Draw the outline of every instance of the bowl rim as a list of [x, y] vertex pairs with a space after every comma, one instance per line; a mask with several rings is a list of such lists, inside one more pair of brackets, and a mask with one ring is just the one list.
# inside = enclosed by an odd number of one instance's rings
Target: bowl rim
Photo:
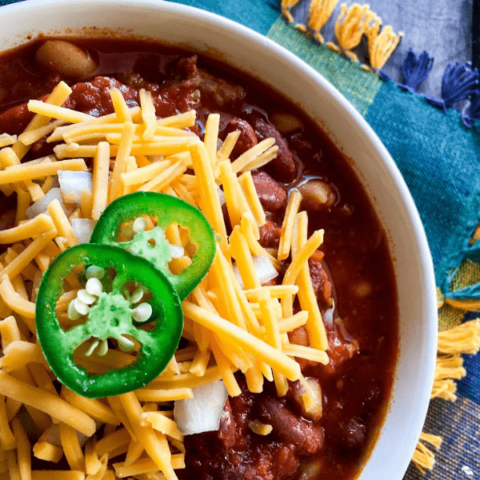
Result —
[[[254, 31], [243, 25], [216, 14], [193, 7], [169, 1], [161, 2], [157, 0], [84, 0], [72, 2], [68, 0], [29, 0], [1, 7], [0, 25], [8, 15], [17, 15], [27, 11], [31, 14], [36, 9], [40, 10], [46, 7], [51, 7], [80, 4], [82, 9], [119, 8], [151, 11], [184, 16], [209, 25], [217, 27], [222, 31], [233, 33], [241, 40], [256, 43], [275, 59], [281, 58], [300, 71], [310, 80], [314, 82], [327, 94], [338, 109], [343, 111], [351, 118], [381, 159], [396, 188], [412, 228], [414, 236], [413, 241], [421, 255], [421, 271], [423, 275], [424, 292], [425, 296], [424, 301], [426, 329], [425, 361], [421, 369], [424, 373], [421, 379], [422, 385], [417, 387], [422, 390], [417, 397], [420, 401], [416, 409], [415, 429], [411, 433], [412, 445], [403, 445], [403, 465], [397, 479], [401, 479], [410, 462], [423, 426], [430, 400], [430, 395], [433, 384], [436, 360], [438, 325], [434, 269], [426, 236], [420, 217], [410, 192], [398, 168], [386, 148], [372, 128], [347, 99], [327, 80], [319, 73], [293, 53], [261, 34]], [[380, 429], [380, 438], [388, 415], [388, 412]], [[362, 472], [371, 460], [369, 456], [362, 468]], [[376, 449], [379, 439], [377, 438], [371, 452]], [[395, 393], [392, 390], [391, 405]], [[387, 230], [386, 226], [380, 217], [383, 226]], [[365, 185], [360, 175], [359, 180]], [[398, 473], [394, 472], [391, 478]]]

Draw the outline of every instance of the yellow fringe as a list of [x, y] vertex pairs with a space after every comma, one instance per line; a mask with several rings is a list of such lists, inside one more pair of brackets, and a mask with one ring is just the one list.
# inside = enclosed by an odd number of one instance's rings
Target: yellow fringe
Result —
[[442, 442], [442, 438], [438, 436], [424, 433], [422, 433], [413, 456], [412, 461], [416, 467], [420, 470], [421, 473], [425, 473], [426, 470], [432, 470], [434, 466], [435, 462], [435, 455], [424, 443], [431, 445], [437, 450], [440, 448]]
[[444, 295], [443, 294], [439, 288], [437, 286], [437, 309], [439, 309], [444, 305], [445, 301]]
[[466, 375], [466, 371], [463, 365], [463, 359], [460, 354], [456, 355], [441, 355], [437, 357], [437, 362], [435, 372], [435, 380], [455, 379], [457, 380], [462, 378]]
[[455, 382], [451, 379], [445, 379], [441, 380], [435, 380], [434, 383], [431, 396], [431, 399], [438, 398], [454, 402], [457, 398], [456, 394], [457, 388]]
[[479, 311], [480, 309], [480, 300], [459, 300], [447, 298], [444, 300], [450, 305], [455, 308], [466, 311]]
[[282, 0], [281, 5], [281, 11], [283, 16], [284, 16], [288, 23], [290, 23], [294, 22], [294, 19], [290, 12], [290, 9], [294, 7], [299, 1], [300, 0]]
[[[438, 334], [438, 352], [434, 383], [430, 399], [439, 398], [446, 400], [453, 401], [457, 399], [456, 395], [457, 387], [454, 381], [463, 378], [466, 374], [461, 354], [476, 354], [480, 349], [480, 319], [475, 319]], [[412, 460], [416, 467], [423, 473], [427, 470], [433, 469], [435, 462], [435, 454], [424, 443], [428, 443], [438, 450], [442, 441], [441, 437], [422, 433]]]
[[461, 353], [474, 355], [480, 351], [480, 320], [476, 319], [464, 323], [449, 330], [440, 332], [438, 336], [438, 351], [443, 354], [461, 354]]
[[368, 40], [369, 58], [371, 66], [376, 69], [381, 69], [396, 49], [404, 33], [395, 34], [391, 26], [386, 26], [380, 33], [381, 25], [381, 19], [375, 15], [375, 20], [373, 24], [369, 25], [364, 29]]
[[327, 22], [331, 16], [339, 0], [312, 0], [310, 5], [309, 14], [309, 18], [308, 27], [313, 30], [313, 35], [320, 43], [324, 43], [324, 39], [320, 32], [320, 31]]
[[368, 5], [353, 4], [349, 9], [345, 4], [342, 4], [340, 13], [335, 24], [335, 34], [339, 45], [352, 60], [358, 61], [358, 57], [350, 50], [358, 46], [368, 26], [373, 19], [377, 18], [376, 14], [371, 11]]

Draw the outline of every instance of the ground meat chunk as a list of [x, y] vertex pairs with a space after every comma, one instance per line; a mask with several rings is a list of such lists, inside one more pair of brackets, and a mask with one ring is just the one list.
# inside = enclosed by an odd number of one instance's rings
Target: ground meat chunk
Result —
[[262, 171], [257, 171], [252, 174], [252, 178], [260, 201], [265, 211], [270, 212], [275, 212], [285, 207], [288, 200], [287, 192], [267, 173]]
[[212, 103], [212, 109], [230, 107], [238, 105], [245, 99], [247, 92], [244, 87], [214, 76], [202, 69], [196, 67], [196, 72], [188, 81], [189, 86], [200, 91], [202, 98], [202, 103], [205, 107], [208, 103]]
[[293, 413], [278, 399], [269, 397], [261, 398], [260, 409], [261, 417], [264, 421], [272, 426], [275, 432], [285, 443], [294, 445], [296, 453], [303, 455], [313, 455], [317, 454], [322, 450], [324, 443], [324, 433], [323, 428], [318, 425], [306, 420], [302, 417]]
[[260, 236], [259, 243], [265, 248], [278, 248], [280, 238], [282, 229], [277, 223], [272, 220], [267, 218], [266, 223], [260, 229]]
[[191, 55], [193, 56], [185, 57], [181, 58], [176, 64], [174, 69], [175, 73], [183, 78], [187, 78], [191, 77], [196, 73], [197, 69], [197, 55]]
[[230, 121], [222, 133], [222, 139], [225, 139], [228, 134], [235, 131], [239, 130], [241, 132], [239, 137], [233, 150], [230, 158], [233, 160], [237, 158], [245, 152], [256, 145], [258, 143], [257, 138], [253, 129], [247, 121], [237, 118]]
[[332, 294], [332, 285], [325, 270], [322, 265], [322, 261], [324, 254], [320, 251], [316, 251], [309, 260], [310, 275], [312, 280], [312, 284], [318, 301], [321, 308], [328, 308], [330, 305]]
[[279, 148], [277, 156], [267, 166], [268, 172], [276, 179], [282, 182], [287, 183], [293, 182], [297, 176], [297, 166], [289, 149], [286, 143], [279, 132], [263, 118], [255, 115], [252, 119], [251, 123], [259, 140], [271, 137], [275, 139], [276, 144]]

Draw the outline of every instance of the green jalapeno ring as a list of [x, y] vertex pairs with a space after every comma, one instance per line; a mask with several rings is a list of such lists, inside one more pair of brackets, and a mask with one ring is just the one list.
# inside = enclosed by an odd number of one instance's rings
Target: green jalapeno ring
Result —
[[[184, 201], [169, 195], [151, 192], [137, 192], [120, 197], [110, 204], [102, 214], [93, 231], [90, 243], [114, 245], [134, 251], [139, 242], [139, 238], [129, 242], [121, 242], [117, 241], [122, 224], [133, 221], [143, 215], [148, 215], [157, 218], [158, 227], [151, 231], [136, 235], [141, 238], [142, 245], [140, 249], [147, 250], [147, 243], [149, 239], [155, 242], [158, 248], [153, 247], [146, 258], [152, 262], [168, 279], [174, 286], [182, 301], [187, 297], [206, 275], [213, 261], [216, 252], [214, 231], [201, 211]], [[176, 224], [189, 230], [190, 240], [198, 249], [192, 260], [192, 264], [177, 275], [172, 274], [168, 267], [168, 263], [171, 259], [171, 254], [167, 250], [168, 244], [163, 232], [171, 224]], [[138, 251], [138, 256], [144, 256]], [[158, 231], [159, 226], [163, 231]]]
[[[52, 263], [45, 273], [39, 287], [36, 308], [36, 322], [38, 341], [53, 372], [62, 383], [75, 392], [88, 398], [99, 398], [121, 394], [141, 388], [157, 377], [164, 369], [177, 349], [183, 329], [183, 315], [180, 299], [175, 289], [162, 273], [147, 261], [120, 248], [106, 245], [81, 244], [64, 251]], [[106, 268], [113, 267], [117, 272], [112, 284], [112, 298], [105, 304], [116, 309], [108, 315], [99, 315], [100, 311], [92, 309], [95, 319], [88, 318], [85, 323], [65, 331], [60, 325], [56, 312], [56, 304], [63, 292], [63, 280], [72, 272], [74, 267], [82, 264]], [[74, 362], [73, 355], [78, 346], [90, 338], [121, 334], [131, 335], [140, 343], [141, 347], [134, 362], [122, 368], [110, 370], [102, 374], [92, 375]], [[153, 313], [150, 321], [157, 320], [153, 330], [147, 331], [135, 328], [133, 320], [126, 317], [129, 313], [128, 308], [119, 301], [123, 285], [131, 281], [138, 282], [150, 290], [152, 297], [150, 302]], [[104, 295], [100, 297], [104, 299], [109, 295]]]

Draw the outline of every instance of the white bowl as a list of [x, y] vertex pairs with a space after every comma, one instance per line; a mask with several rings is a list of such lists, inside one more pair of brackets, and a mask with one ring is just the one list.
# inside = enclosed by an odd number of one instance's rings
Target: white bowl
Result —
[[84, 27], [108, 28], [121, 34], [148, 37], [196, 51], [215, 58], [259, 79], [282, 93], [322, 127], [353, 162], [355, 169], [388, 233], [391, 253], [394, 258], [399, 300], [400, 324], [400, 350], [391, 402], [380, 436], [359, 478], [363, 480], [386, 479], [401, 480], [412, 456], [424, 422], [433, 382], [436, 354], [437, 322], [436, 294], [432, 261], [421, 221], [405, 182], [389, 154], [372, 129], [342, 95], [319, 74], [291, 53], [264, 37], [236, 23], [206, 12], [177, 4], [152, 0], [31, 0], [0, 8], [0, 46], [5, 50], [25, 42], [28, 35], [35, 37], [38, 33], [78, 36]]

